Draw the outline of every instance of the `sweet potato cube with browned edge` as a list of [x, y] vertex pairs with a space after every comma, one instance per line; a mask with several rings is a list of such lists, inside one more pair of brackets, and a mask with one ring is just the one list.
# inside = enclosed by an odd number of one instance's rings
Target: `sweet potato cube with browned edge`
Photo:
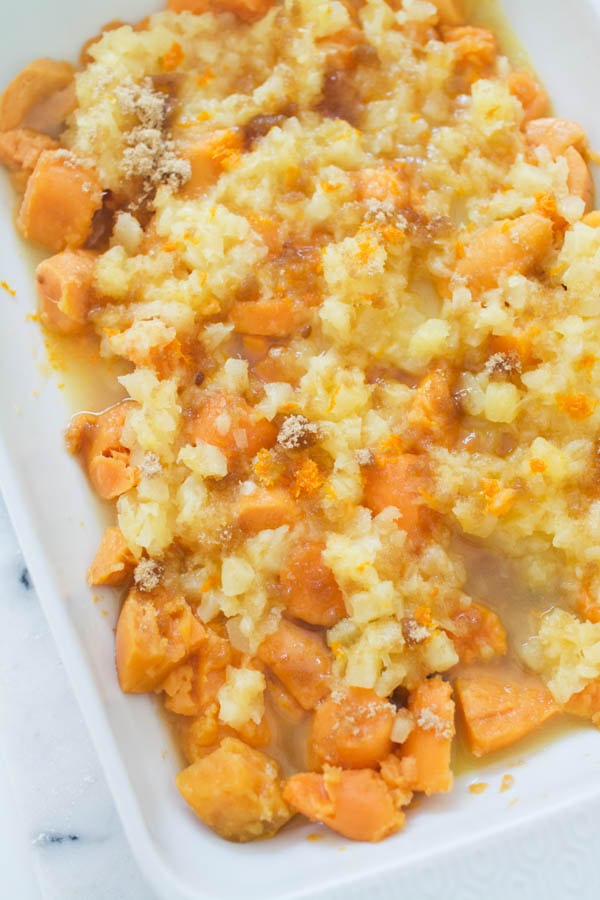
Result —
[[67, 62], [41, 58], [30, 63], [13, 78], [0, 97], [0, 131], [5, 132], [29, 123], [27, 118], [50, 98], [67, 89], [73, 84], [75, 72], [72, 66]]
[[543, 684], [535, 679], [519, 681], [500, 676], [478, 674], [467, 678], [457, 678], [455, 684], [457, 702], [464, 721], [466, 739], [471, 752], [478, 757], [511, 745], [535, 731], [559, 711], [559, 707]]
[[65, 150], [43, 151], [29, 179], [17, 221], [23, 236], [54, 251], [82, 247], [90, 236], [94, 214], [102, 207], [102, 190], [95, 170], [81, 161], [73, 154]]
[[138, 481], [138, 469], [130, 465], [130, 452], [122, 443], [121, 436], [128, 415], [137, 405], [126, 399], [99, 414], [87, 413], [78, 414], [72, 419], [66, 432], [66, 443], [71, 453], [80, 455], [92, 486], [98, 496], [104, 499], [114, 499], [134, 487]]
[[180, 597], [157, 603], [136, 589], [132, 589], [123, 605], [116, 628], [116, 663], [119, 682], [123, 691], [131, 693], [141, 693], [154, 690], [176, 666], [181, 663], [204, 642], [206, 633], [204, 626], [196, 619], [187, 603]]
[[323, 543], [313, 541], [302, 543], [293, 548], [285, 563], [281, 576], [281, 583], [284, 593], [284, 601], [289, 614], [312, 625], [331, 627], [347, 615], [343, 594], [336, 581], [332, 571], [324, 562], [322, 558]]
[[201, 820], [220, 836], [230, 841], [245, 842], [274, 835], [289, 819], [292, 813], [283, 798], [281, 776], [278, 764], [265, 754], [248, 746], [238, 739], [226, 737], [217, 749], [180, 772], [175, 781], [182, 796]]
[[377, 842], [402, 829], [405, 823], [405, 815], [394, 802], [394, 794], [380, 775], [371, 769], [344, 770], [327, 766], [323, 774], [313, 773], [302, 773], [292, 776], [286, 784], [283, 796], [289, 805], [312, 821], [326, 824], [333, 830], [351, 840]]
[[88, 314], [96, 299], [94, 287], [94, 276], [97, 258], [97, 254], [88, 250], [68, 250], [57, 254], [41, 262], [36, 268], [36, 285], [38, 293], [40, 318], [43, 324], [51, 331], [69, 334], [81, 331], [87, 323]]
[[310, 710], [330, 692], [329, 682], [331, 673], [331, 653], [320, 635], [282, 618], [277, 630], [266, 638], [260, 646], [257, 655], [273, 672], [303, 709]]
[[309, 752], [312, 768], [321, 769], [326, 764], [348, 769], [374, 768], [392, 751], [391, 733], [396, 711], [393, 705], [378, 696], [373, 690], [353, 687], [335, 690], [316, 707], [309, 735]]
[[108, 585], [113, 586], [125, 584], [131, 577], [136, 564], [136, 560], [119, 528], [114, 525], [106, 529], [93, 562], [88, 570], [87, 579], [90, 586], [97, 586]]

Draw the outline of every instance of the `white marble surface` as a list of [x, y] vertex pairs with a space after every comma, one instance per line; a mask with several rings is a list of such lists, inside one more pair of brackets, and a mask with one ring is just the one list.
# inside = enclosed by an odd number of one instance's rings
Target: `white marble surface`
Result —
[[0, 499], [0, 900], [147, 900], [155, 900], [155, 894], [146, 886], [130, 853], [90, 739], [58, 656], [57, 650], [31, 585], [5, 510]]

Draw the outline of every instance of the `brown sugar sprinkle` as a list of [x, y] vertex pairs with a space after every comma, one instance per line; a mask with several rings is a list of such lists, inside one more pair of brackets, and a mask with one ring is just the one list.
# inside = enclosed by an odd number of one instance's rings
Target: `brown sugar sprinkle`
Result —
[[318, 424], [310, 421], [304, 415], [291, 415], [284, 420], [280, 428], [277, 443], [284, 448], [289, 450], [305, 448], [312, 446], [319, 439], [320, 433], [320, 429]]
[[371, 449], [367, 448], [360, 448], [355, 451], [355, 457], [359, 466], [366, 467], [374, 466], [376, 462], [375, 455]]
[[401, 620], [402, 633], [406, 642], [410, 648], [422, 643], [430, 637], [430, 632], [427, 627], [419, 623], [415, 618], [405, 617]]
[[191, 164], [177, 154], [175, 142], [163, 133], [167, 115], [168, 97], [160, 91], [155, 91], [151, 79], [145, 79], [141, 84], [137, 84], [130, 79], [115, 89], [115, 96], [124, 115], [134, 116], [138, 122], [124, 135], [126, 146], [122, 155], [121, 168], [123, 176], [128, 179], [141, 177], [143, 184], [142, 194], [147, 196], [161, 184], [165, 184], [174, 190], [180, 189], [191, 177]]
[[156, 589], [161, 582], [164, 572], [162, 564], [153, 559], [145, 558], [138, 563], [134, 572], [134, 581], [136, 585], [141, 591], [150, 592]]
[[522, 364], [518, 354], [507, 352], [498, 352], [490, 356], [486, 362], [483, 370], [489, 375], [507, 375], [520, 374], [522, 370]]

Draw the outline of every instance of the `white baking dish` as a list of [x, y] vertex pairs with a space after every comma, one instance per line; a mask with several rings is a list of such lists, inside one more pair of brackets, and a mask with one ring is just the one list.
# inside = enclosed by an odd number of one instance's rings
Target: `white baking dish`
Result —
[[[114, 675], [113, 640], [116, 600], [107, 594], [102, 603], [93, 603], [83, 575], [100, 537], [104, 517], [77, 465], [64, 451], [61, 432], [72, 410], [67, 396], [57, 388], [62, 376], [49, 370], [40, 331], [26, 316], [35, 309], [31, 255], [15, 235], [12, 222], [13, 195], [6, 177], [0, 181], [0, 278], [17, 291], [14, 297], [0, 288], [0, 482], [37, 589], [100, 756], [134, 854], [148, 882], [164, 900], [238, 900], [288, 900], [292, 898], [437, 897], [516, 897], [532, 871], [548, 897], [562, 881], [562, 853], [574, 854], [581, 836], [600, 813], [600, 734], [592, 728], [566, 729], [553, 741], [517, 747], [514, 754], [459, 777], [453, 794], [424, 801], [410, 817], [405, 832], [379, 846], [352, 845], [329, 834], [319, 841], [305, 839], [319, 828], [294, 826], [270, 842], [241, 846], [224, 843], [200, 825], [181, 801], [173, 783], [178, 764], [167, 733], [150, 698], [122, 695]], [[563, 0], [504, 0], [504, 8], [553, 97], [558, 112], [583, 122], [595, 147], [600, 148], [600, 122], [596, 113], [600, 71], [600, 0], [582, 0], [566, 5]], [[70, 57], [81, 42], [112, 17], [134, 20], [157, 8], [153, 0], [106, 0], [100, 5], [75, 0], [22, 0], [3, 7], [3, 53], [0, 59], [0, 85], [36, 56]], [[499, 792], [502, 775], [510, 770], [516, 779], [511, 791]], [[467, 786], [476, 779], [490, 783], [484, 794], [472, 795]], [[553, 834], [553, 855], [544, 859], [544, 843]], [[591, 897], [585, 888], [578, 896]]]

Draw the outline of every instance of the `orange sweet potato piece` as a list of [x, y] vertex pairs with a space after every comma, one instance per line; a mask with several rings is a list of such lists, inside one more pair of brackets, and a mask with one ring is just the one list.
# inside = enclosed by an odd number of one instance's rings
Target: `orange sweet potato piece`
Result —
[[411, 536], [419, 531], [421, 517], [420, 510], [420, 499], [424, 484], [421, 463], [418, 457], [412, 454], [376, 453], [375, 464], [363, 470], [364, 477], [363, 502], [376, 515], [389, 506], [396, 507], [400, 513], [398, 524]]
[[439, 365], [424, 376], [414, 392], [407, 418], [408, 425], [422, 435], [425, 440], [433, 438], [438, 442], [442, 439], [447, 447], [452, 442], [456, 431], [459, 415], [453, 392], [454, 375], [448, 366]]
[[102, 499], [113, 499], [135, 486], [138, 481], [138, 470], [130, 465], [130, 451], [122, 445], [121, 436], [128, 414], [136, 406], [129, 401], [123, 401], [99, 414], [83, 413], [73, 417], [66, 433], [66, 440], [68, 448], [73, 454], [80, 454], [93, 488]]
[[583, 200], [586, 212], [592, 207], [594, 192], [594, 186], [591, 174], [588, 166], [580, 152], [574, 147], [568, 147], [564, 154], [568, 169], [568, 175], [567, 182], [570, 193], [579, 197]]
[[479, 674], [475, 677], [456, 679], [455, 688], [456, 698], [464, 720], [467, 743], [473, 754], [478, 757], [510, 745], [536, 730], [546, 721], [558, 712], [558, 706], [542, 683], [534, 681], [519, 682], [505, 678]]
[[121, 531], [118, 527], [112, 526], [106, 529], [93, 562], [88, 571], [87, 576], [88, 584], [92, 586], [107, 585], [115, 586], [123, 584], [131, 578], [136, 563], [136, 559], [129, 548]]
[[262, 752], [252, 749], [236, 738], [225, 738], [218, 749], [184, 769], [176, 778], [176, 784], [182, 796], [201, 820], [220, 836], [230, 841], [243, 842], [273, 835], [290, 819], [291, 813], [283, 797], [281, 776], [278, 764]]
[[94, 277], [97, 254], [88, 250], [68, 250], [57, 254], [41, 262], [36, 269], [36, 284], [39, 301], [39, 312], [42, 323], [50, 330], [65, 333], [73, 333], [82, 330], [87, 322], [88, 313], [97, 298], [94, 288]]
[[326, 767], [324, 774], [310, 773], [294, 774], [287, 782], [282, 795], [289, 805], [312, 821], [326, 824], [333, 830], [351, 840], [377, 842], [402, 829], [405, 823], [405, 815], [394, 804], [393, 796], [382, 777], [371, 769], [345, 771], [337, 768]]
[[392, 202], [399, 206], [407, 206], [410, 202], [410, 189], [408, 184], [393, 170], [387, 167], [380, 168], [365, 168], [356, 173], [355, 177], [358, 200], [372, 200]]
[[14, 173], [17, 188], [25, 190], [27, 180], [33, 171], [42, 152], [58, 149], [59, 145], [57, 141], [48, 136], [26, 128], [18, 128], [0, 133], [0, 163]]
[[177, 12], [189, 11], [195, 14], [200, 14], [210, 11], [230, 11], [246, 22], [258, 19], [265, 15], [273, 5], [274, 0], [167, 0], [167, 9]]
[[455, 733], [454, 718], [454, 705], [451, 686], [438, 675], [419, 683], [409, 696], [408, 708], [414, 718], [415, 726], [402, 746], [401, 753], [402, 758], [412, 758], [416, 763], [415, 778], [411, 788], [416, 791], [422, 791], [429, 795], [434, 793], [450, 791], [453, 781], [452, 772], [450, 766], [452, 741]]
[[119, 683], [124, 692], [139, 693], [154, 690], [176, 666], [182, 662], [204, 642], [206, 631], [204, 627], [194, 616], [186, 601], [177, 597], [157, 605], [135, 588], [129, 593], [120, 612], [116, 632], [116, 664]]
[[506, 632], [498, 616], [489, 608], [481, 604], [474, 602], [469, 606], [460, 610], [452, 616], [452, 627], [448, 632], [454, 644], [455, 649], [462, 663], [469, 664], [479, 661], [485, 661], [497, 656], [504, 656], [507, 651], [507, 641]]
[[456, 67], [458, 71], [465, 74], [470, 82], [480, 78], [495, 62], [498, 52], [498, 47], [494, 34], [487, 29], [468, 25], [442, 26], [442, 34], [445, 42], [453, 46], [455, 55]]
[[576, 604], [576, 610], [582, 618], [594, 623], [600, 623], [600, 600], [592, 595], [584, 585], [581, 591], [580, 595]]
[[216, 183], [220, 175], [239, 160], [243, 147], [243, 140], [240, 132], [232, 129], [221, 129], [198, 138], [195, 142], [188, 145], [183, 149], [183, 157], [189, 161], [191, 168], [191, 176], [183, 188], [184, 195], [190, 197], [197, 197], [203, 194], [207, 188]]
[[506, 80], [509, 91], [520, 103], [523, 110], [525, 123], [547, 115], [549, 104], [548, 96], [542, 87], [529, 70], [524, 69], [511, 72]]
[[102, 207], [102, 190], [95, 170], [79, 161], [73, 154], [63, 150], [47, 151], [42, 152], [29, 179], [18, 217], [18, 226], [25, 237], [37, 242], [54, 251], [81, 247], [90, 236], [94, 214]]
[[309, 738], [309, 752], [312, 768], [320, 770], [327, 764], [345, 769], [375, 768], [392, 750], [391, 732], [395, 716], [395, 708], [372, 690], [352, 687], [342, 690], [335, 690], [316, 707], [311, 726]]
[[330, 568], [323, 562], [322, 555], [324, 544], [314, 541], [303, 543], [295, 547], [287, 558], [281, 577], [284, 601], [289, 614], [310, 624], [331, 627], [347, 615], [343, 595]]
[[52, 96], [68, 88], [74, 81], [74, 69], [68, 62], [40, 58], [27, 65], [9, 84], [0, 98], [0, 131], [8, 131], [26, 124], [29, 116]]
[[271, 448], [276, 443], [278, 431], [275, 425], [259, 415], [253, 408], [242, 399], [215, 393], [207, 397], [190, 421], [190, 440], [195, 441], [203, 441], [218, 447], [231, 462], [242, 458], [251, 459], [262, 447]]
[[456, 263], [456, 274], [463, 278], [471, 289], [478, 292], [496, 287], [501, 276], [517, 273], [528, 274], [539, 265], [552, 247], [553, 239], [553, 228], [550, 219], [535, 213], [527, 213], [514, 219], [496, 223], [473, 235], [468, 241], [464, 249], [464, 255]]
[[283, 618], [277, 630], [266, 638], [259, 647], [257, 657], [268, 666], [303, 709], [310, 710], [330, 692], [331, 654], [321, 636]]
[[275, 488], [267, 489], [259, 488], [251, 494], [241, 496], [238, 503], [237, 525], [243, 531], [249, 533], [256, 533], [265, 529], [274, 529], [284, 525], [292, 525], [297, 521], [300, 514], [299, 509], [285, 489], [281, 488]]
[[591, 720], [596, 726], [600, 728], [600, 678], [590, 683], [578, 693], [572, 695], [563, 707], [564, 711], [571, 714]]
[[229, 640], [220, 636], [209, 628], [206, 632], [205, 639], [200, 650], [188, 661], [169, 674], [165, 682], [159, 686], [166, 693], [165, 704], [166, 708], [181, 715], [194, 716], [204, 712], [211, 706], [215, 704], [218, 692], [225, 682], [227, 666], [236, 664], [238, 659]]
[[237, 333], [257, 335], [267, 337], [282, 337], [292, 334], [296, 329], [307, 317], [300, 311], [296, 310], [291, 298], [285, 296], [267, 298], [255, 301], [236, 302], [232, 307], [229, 314], [231, 320]]
[[554, 158], [563, 155], [569, 146], [579, 147], [585, 143], [586, 137], [584, 129], [577, 123], [571, 120], [552, 117], [542, 117], [528, 122], [525, 127], [525, 135], [528, 142], [534, 146], [545, 146]]

